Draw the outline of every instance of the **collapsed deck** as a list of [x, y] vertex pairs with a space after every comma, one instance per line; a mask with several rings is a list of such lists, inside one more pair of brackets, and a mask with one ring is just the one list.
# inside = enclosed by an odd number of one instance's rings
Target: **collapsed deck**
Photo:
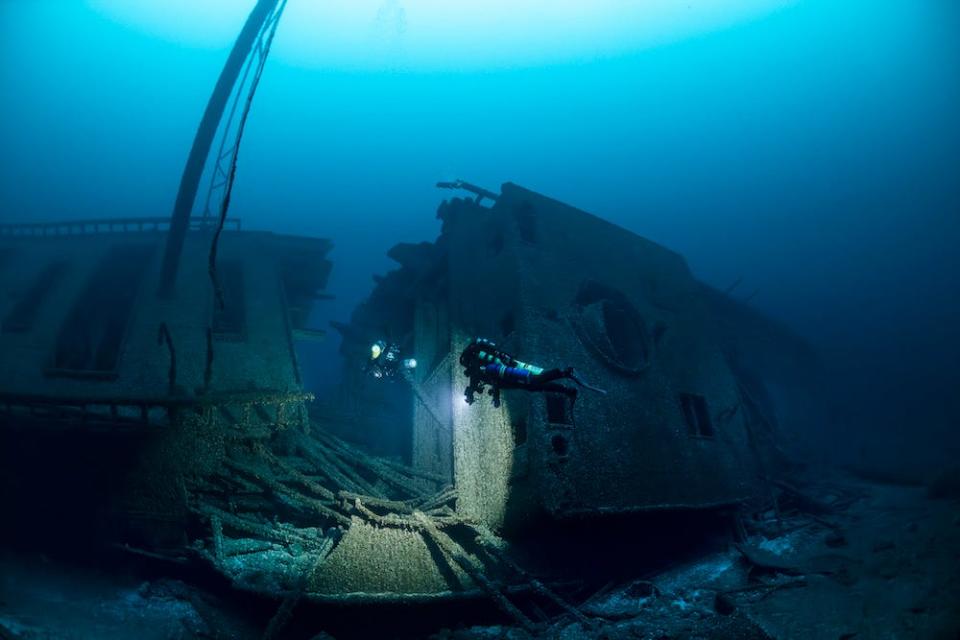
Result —
[[178, 563], [202, 561], [228, 577], [237, 587], [268, 596], [334, 602], [414, 600], [491, 596], [507, 605], [510, 592], [534, 589], [499, 553], [497, 536], [455, 514], [457, 494], [445, 478], [389, 460], [375, 459], [331, 435], [309, 418], [294, 345], [323, 334], [307, 325], [311, 305], [321, 299], [329, 270], [329, 241], [244, 231], [232, 221], [223, 235], [218, 266], [225, 305], [216, 304], [205, 265], [212, 230], [197, 220], [188, 235], [175, 298], [155, 294], [164, 224], [151, 218], [0, 227], [0, 374], [0, 475], [5, 511], [22, 524], [6, 533], [39, 544], [70, 545], [109, 541], [129, 552]]

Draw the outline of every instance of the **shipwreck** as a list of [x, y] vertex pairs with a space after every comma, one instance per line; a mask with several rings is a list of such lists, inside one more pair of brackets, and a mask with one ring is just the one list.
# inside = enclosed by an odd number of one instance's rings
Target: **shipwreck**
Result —
[[[297, 342], [324, 338], [325, 330], [310, 325], [311, 308], [326, 297], [332, 241], [245, 229], [227, 213], [243, 127], [283, 4], [260, 0], [238, 38], [196, 134], [171, 218], [102, 219], [0, 226], [0, 487], [8, 540], [38, 546], [111, 547], [155, 561], [208, 567], [242, 590], [281, 600], [278, 624], [301, 599], [321, 603], [386, 603], [486, 599], [527, 628], [554, 610], [580, 617], [563, 592], [578, 577], [563, 532], [587, 522], [601, 547], [605, 530], [632, 533], [624, 518], [681, 513], [736, 523], [741, 514], [768, 504], [771, 482], [784, 462], [778, 446], [776, 404], [768, 382], [786, 380], [812, 358], [801, 340], [733, 298], [696, 281], [681, 256], [602, 219], [511, 183], [493, 192], [462, 182], [440, 184], [461, 192], [438, 208], [442, 229], [435, 242], [397, 245], [390, 253], [400, 267], [382, 277], [348, 322], [333, 323], [342, 336], [343, 376], [338, 396], [318, 403], [302, 383]], [[475, 336], [486, 336], [536, 362], [571, 364], [610, 393], [569, 402], [565, 396], [506, 391], [502, 406], [463, 402], [464, 377], [456, 356]], [[421, 363], [412, 374], [393, 384], [376, 384], [362, 369], [371, 342], [383, 336], [399, 344]], [[543, 553], [530, 533], [550, 527], [556, 553]], [[209, 180], [203, 215], [192, 215], [204, 174]], [[206, 163], [219, 133], [221, 141], [211, 166]]]
[[[174, 296], [157, 294], [166, 221], [141, 219], [0, 227], [0, 250], [10, 258], [3, 269], [0, 406], [5, 510], [21, 524], [8, 535], [59, 538], [67, 520], [75, 543], [106, 540], [129, 552], [180, 563], [203, 562], [229, 577], [240, 588], [276, 597], [332, 602], [422, 601], [488, 596], [516, 618], [530, 619], [513, 599], [525, 593], [565, 607], [564, 599], [518, 560], [511, 540], [546, 522], [590, 520], [600, 533], [611, 518], [635, 513], [691, 511], [734, 519], [749, 506], [763, 503], [778, 455], [772, 405], [750, 362], [750, 335], [739, 342], [718, 319], [730, 313], [673, 252], [571, 207], [511, 184], [482, 198], [454, 198], [441, 204], [442, 231], [436, 242], [398, 246], [390, 253], [402, 266], [383, 278], [347, 324], [336, 324], [343, 337], [344, 375], [339, 399], [313, 406], [300, 378], [295, 343], [324, 335], [307, 325], [311, 305], [326, 296], [330, 241], [243, 230], [237, 221], [227, 221], [218, 256], [222, 306], [206, 274], [212, 227], [196, 219], [186, 233]], [[542, 362], [561, 356], [608, 389], [607, 396], [583, 396], [572, 406], [565, 397], [507, 390], [502, 406], [464, 403], [457, 354], [474, 335], [487, 335]], [[370, 339], [383, 334], [398, 341], [423, 364], [403, 382], [378, 384], [362, 371]], [[363, 443], [381, 443], [375, 457]]]

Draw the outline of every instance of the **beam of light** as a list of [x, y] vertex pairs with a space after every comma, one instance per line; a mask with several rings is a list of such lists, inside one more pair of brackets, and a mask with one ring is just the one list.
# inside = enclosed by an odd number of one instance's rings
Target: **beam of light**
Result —
[[[793, 4], [794, 0], [329, 0], [290, 0], [278, 34], [273, 55], [290, 64], [339, 69], [374, 70], [471, 70], [538, 65], [623, 54], [729, 27]], [[188, 46], [207, 47], [228, 47], [251, 7], [254, 0], [86, 0], [95, 10], [121, 23]]]

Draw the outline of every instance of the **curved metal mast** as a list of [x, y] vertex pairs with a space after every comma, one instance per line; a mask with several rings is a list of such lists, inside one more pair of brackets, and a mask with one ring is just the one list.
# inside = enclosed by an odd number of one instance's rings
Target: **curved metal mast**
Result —
[[[257, 3], [249, 15], [231, 51], [209, 100], [195, 137], [181, 180], [173, 211], [163, 260], [159, 290], [160, 296], [173, 296], [183, 245], [205, 165], [225, 111], [238, 79], [243, 74], [244, 82], [252, 64], [251, 53], [260, 55], [259, 72], [267, 51], [263, 44], [265, 38], [270, 37], [285, 3], [280, 0], [257, 0]], [[234, 157], [239, 143], [239, 137], [225, 155], [222, 143], [214, 171], [214, 181], [225, 159]], [[235, 101], [228, 123], [228, 130], [236, 107]]]

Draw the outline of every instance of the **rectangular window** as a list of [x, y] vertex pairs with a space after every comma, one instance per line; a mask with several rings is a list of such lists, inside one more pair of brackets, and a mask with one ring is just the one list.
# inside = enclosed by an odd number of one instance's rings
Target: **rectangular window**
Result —
[[565, 395], [557, 393], [545, 393], [546, 400], [547, 416], [548, 422], [556, 424], [572, 424], [572, 420], [569, 409], [569, 404]]
[[20, 297], [3, 320], [2, 327], [2, 333], [18, 333], [30, 331], [43, 305], [48, 298], [50, 293], [60, 281], [67, 270], [67, 264], [66, 260], [59, 260], [46, 266], [37, 276], [26, 291]]
[[688, 429], [688, 433], [692, 436], [711, 437], [714, 435], [714, 431], [709, 412], [706, 400], [702, 395], [683, 393], [679, 396], [682, 412]]
[[217, 270], [219, 281], [223, 297], [223, 307], [214, 299], [213, 326], [214, 336], [222, 340], [240, 340], [244, 339], [246, 328], [246, 310], [243, 265], [239, 260], [222, 261]]
[[141, 282], [151, 262], [155, 245], [116, 245], [102, 258], [72, 308], [57, 338], [51, 374], [111, 377], [115, 372]]
[[528, 202], [524, 202], [513, 211], [516, 221], [521, 241], [526, 244], [535, 244], [537, 241], [537, 217], [533, 206]]
[[525, 444], [527, 441], [527, 421], [525, 416], [515, 418], [511, 423], [512, 434], [513, 436], [514, 446], [519, 446]]

